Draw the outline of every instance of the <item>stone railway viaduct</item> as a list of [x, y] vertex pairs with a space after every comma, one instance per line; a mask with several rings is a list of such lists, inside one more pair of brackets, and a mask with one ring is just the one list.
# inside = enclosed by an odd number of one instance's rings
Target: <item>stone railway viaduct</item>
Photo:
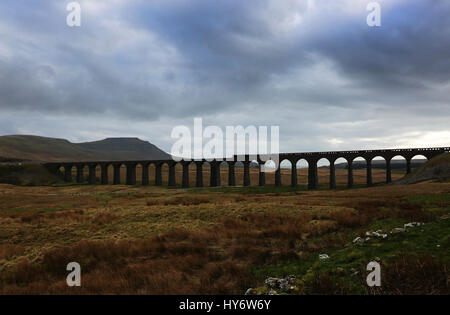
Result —
[[[108, 173], [108, 167], [113, 165], [113, 184], [120, 185], [120, 173], [122, 165], [126, 165], [126, 185], [136, 185], [136, 165], [142, 165], [142, 185], [149, 185], [149, 168], [152, 163], [155, 168], [155, 185], [162, 186], [162, 167], [165, 163], [169, 167], [168, 186], [176, 186], [175, 175], [175, 167], [178, 163], [182, 165], [182, 187], [189, 187], [189, 164], [196, 164], [196, 187], [203, 187], [203, 164], [207, 161], [210, 165], [210, 187], [220, 186], [220, 167], [222, 163], [228, 163], [228, 182], [230, 186], [236, 186], [235, 173], [235, 166], [238, 161], [243, 162], [244, 170], [243, 186], [250, 186], [250, 162], [258, 162], [259, 168], [259, 186], [265, 186], [265, 173], [260, 170], [266, 160], [258, 156], [256, 160], [250, 160], [249, 154], [238, 158], [236, 155], [232, 161], [216, 160], [211, 161], [201, 160], [188, 160], [177, 162], [173, 160], [117, 161], [75, 162], [45, 163], [44, 166], [55, 174], [61, 173], [60, 168], [64, 169], [63, 174], [65, 181], [72, 182], [72, 168], [76, 166], [76, 181], [79, 183], [83, 182], [83, 172], [86, 166], [89, 170], [88, 180], [89, 184], [96, 184], [96, 167], [101, 166], [101, 176], [100, 183], [104, 185], [109, 184]], [[322, 159], [328, 160], [330, 164], [330, 189], [336, 188], [335, 169], [334, 161], [343, 157], [348, 163], [348, 186], [353, 187], [353, 171], [352, 162], [357, 158], [363, 158], [366, 162], [367, 178], [367, 186], [372, 186], [372, 167], [371, 163], [374, 158], [381, 157], [386, 161], [386, 183], [391, 182], [391, 160], [398, 156], [405, 158], [407, 174], [411, 173], [411, 160], [414, 156], [421, 155], [425, 156], [428, 160], [440, 154], [450, 152], [450, 147], [438, 147], [434, 148], [422, 148], [400, 149], [345, 151], [323, 152], [289, 153], [279, 153], [280, 164], [287, 159], [291, 164], [291, 186], [297, 186], [297, 161], [306, 160], [308, 164], [308, 189], [318, 189], [317, 162]], [[279, 166], [275, 173], [275, 186], [281, 186], [281, 171]]]

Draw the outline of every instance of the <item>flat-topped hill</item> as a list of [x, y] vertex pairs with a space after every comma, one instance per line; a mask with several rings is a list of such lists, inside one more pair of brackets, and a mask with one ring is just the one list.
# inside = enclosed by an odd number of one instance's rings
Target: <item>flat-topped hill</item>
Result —
[[137, 138], [109, 138], [99, 141], [80, 143], [72, 143], [67, 140], [63, 139], [26, 135], [13, 135], [9, 136], [0, 136], [0, 159], [6, 162], [25, 161], [49, 162], [56, 161], [126, 160], [157, 159], [168, 159], [170, 156], [151, 143]]

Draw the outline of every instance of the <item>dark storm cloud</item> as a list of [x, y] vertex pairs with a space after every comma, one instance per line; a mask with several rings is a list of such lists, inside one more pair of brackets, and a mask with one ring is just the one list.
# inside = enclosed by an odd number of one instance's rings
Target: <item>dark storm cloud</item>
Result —
[[[205, 91], [218, 89], [227, 91], [227, 105], [218, 104], [217, 109], [238, 106], [248, 102], [260, 104], [280, 103], [286, 106], [316, 105], [323, 106], [358, 106], [372, 104], [383, 106], [405, 106], [415, 110], [415, 105], [441, 107], [449, 101], [449, 97], [437, 89], [450, 79], [450, 59], [446, 57], [450, 48], [450, 21], [446, 18], [450, 13], [450, 3], [442, 1], [402, 1], [382, 12], [383, 27], [370, 29], [365, 22], [365, 1], [360, 2], [360, 14], [353, 16], [338, 14], [334, 11], [316, 14], [308, 23], [314, 22], [313, 26], [301, 24], [296, 28], [282, 33], [275, 25], [290, 16], [289, 10], [274, 10], [271, 19], [265, 19], [264, 14], [269, 8], [266, 2], [219, 1], [215, 2], [187, 2], [183, 5], [166, 3], [140, 10], [138, 15], [141, 26], [156, 30], [177, 47], [189, 61], [190, 72]], [[348, 81], [346, 85], [328, 86], [319, 82], [315, 85], [305, 82], [312, 70], [309, 65], [327, 60], [338, 75]], [[288, 75], [295, 69], [306, 74], [295, 86], [287, 88], [275, 88], [274, 76]], [[304, 5], [295, 8], [300, 16], [308, 16], [308, 8]], [[319, 2], [321, 6], [326, 7], [325, 2]], [[293, 76], [293, 83], [299, 77]], [[306, 31], [299, 30], [306, 27]]]
[[311, 46], [322, 55], [334, 60], [345, 75], [353, 77], [362, 83], [373, 85], [391, 92], [426, 88], [428, 84], [441, 84], [449, 81], [450, 60], [447, 55], [450, 50], [450, 21], [448, 17], [450, 13], [450, 1], [404, 1], [391, 10], [383, 11], [382, 20], [382, 27], [373, 29], [369, 31], [361, 20], [353, 21], [341, 21], [332, 29], [323, 29], [310, 35]]
[[[1, 133], [24, 132], [18, 121], [25, 113], [32, 112], [39, 118], [27, 132], [51, 134], [43, 122], [71, 120], [83, 126], [83, 134], [67, 135], [73, 138], [95, 138], [99, 135], [123, 133], [121, 123], [140, 134], [136, 127], [146, 123], [164, 129], [163, 133], [149, 128], [148, 138], [166, 136], [175, 124], [190, 123], [195, 116], [203, 117], [211, 124], [255, 124], [280, 125], [284, 150], [324, 149], [331, 145], [345, 148], [369, 145], [388, 145], [394, 132], [407, 146], [416, 137], [409, 134], [420, 129], [423, 135], [448, 131], [450, 79], [450, 20], [450, 3], [446, 1], [404, 0], [379, 1], [382, 7], [382, 27], [370, 29], [366, 23], [366, 1], [246, 1], [228, 0], [206, 1], [201, 0], [153, 1], [80, 1], [82, 9], [82, 28], [70, 28], [65, 25], [65, 3], [58, 1], [7, 1], [0, 3], [0, 111], [11, 120], [0, 129]], [[165, 139], [160, 145], [167, 147], [169, 139]], [[97, 132], [100, 125], [106, 132]]]

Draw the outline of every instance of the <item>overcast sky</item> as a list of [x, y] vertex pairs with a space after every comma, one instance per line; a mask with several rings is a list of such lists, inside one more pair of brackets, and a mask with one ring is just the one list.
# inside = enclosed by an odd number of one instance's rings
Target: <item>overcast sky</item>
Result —
[[190, 0], [81, 0], [81, 27], [68, 27], [66, 5], [71, 1], [51, 0], [1, 0], [0, 5], [0, 134], [29, 134], [65, 138], [74, 142], [97, 140], [107, 137], [130, 136], [147, 140], [169, 152], [175, 140], [170, 138], [171, 129], [177, 125], [192, 126], [194, 117], [202, 117], [205, 125], [275, 125], [280, 126], [280, 150], [286, 152], [327, 150], [441, 146], [450, 145], [450, 0], [381, 0], [381, 27], [369, 27], [366, 22], [366, 0]]

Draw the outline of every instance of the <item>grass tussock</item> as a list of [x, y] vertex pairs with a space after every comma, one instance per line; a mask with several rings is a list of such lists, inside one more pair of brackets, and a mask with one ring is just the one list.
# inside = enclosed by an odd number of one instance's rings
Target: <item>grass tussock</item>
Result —
[[94, 223], [100, 225], [105, 225], [113, 222], [119, 219], [119, 216], [109, 213], [101, 213], [97, 215], [96, 215], [93, 220]]
[[432, 221], [436, 219], [436, 214], [432, 212], [424, 210], [421, 204], [412, 203], [405, 200], [385, 199], [384, 200], [359, 202], [355, 203], [346, 203], [346, 206], [352, 208], [356, 209], [357, 213], [348, 212], [339, 212], [332, 215], [340, 224], [347, 225], [350, 227], [363, 226], [377, 220], [389, 218], [395, 218], [404, 219], [409, 221], [428, 222]]
[[186, 197], [177, 197], [172, 199], [166, 200], [153, 200], [147, 201], [147, 206], [151, 206], [162, 205], [166, 206], [173, 205], [177, 205], [190, 206], [203, 204], [208, 203], [211, 201], [205, 198], [196, 197], [198, 198]]
[[368, 294], [381, 294], [412, 295], [425, 294], [429, 295], [434, 294], [446, 295], [450, 294], [450, 273], [448, 263], [443, 260], [428, 254], [419, 256], [408, 254], [402, 254], [394, 261], [386, 265], [382, 266], [383, 274], [381, 287], [368, 290]]
[[19, 256], [23, 254], [24, 253], [24, 249], [22, 246], [13, 244], [7, 244], [3, 245], [0, 245], [0, 260], [5, 259], [9, 259], [15, 256]]
[[47, 212], [43, 211], [35, 212], [1, 213], [0, 217], [6, 218], [10, 218], [23, 223], [38, 224], [49, 220], [64, 221], [78, 221], [78, 222], [86, 220], [83, 210], [65, 210], [67, 211], [62, 211], [52, 212], [54, 211]]

